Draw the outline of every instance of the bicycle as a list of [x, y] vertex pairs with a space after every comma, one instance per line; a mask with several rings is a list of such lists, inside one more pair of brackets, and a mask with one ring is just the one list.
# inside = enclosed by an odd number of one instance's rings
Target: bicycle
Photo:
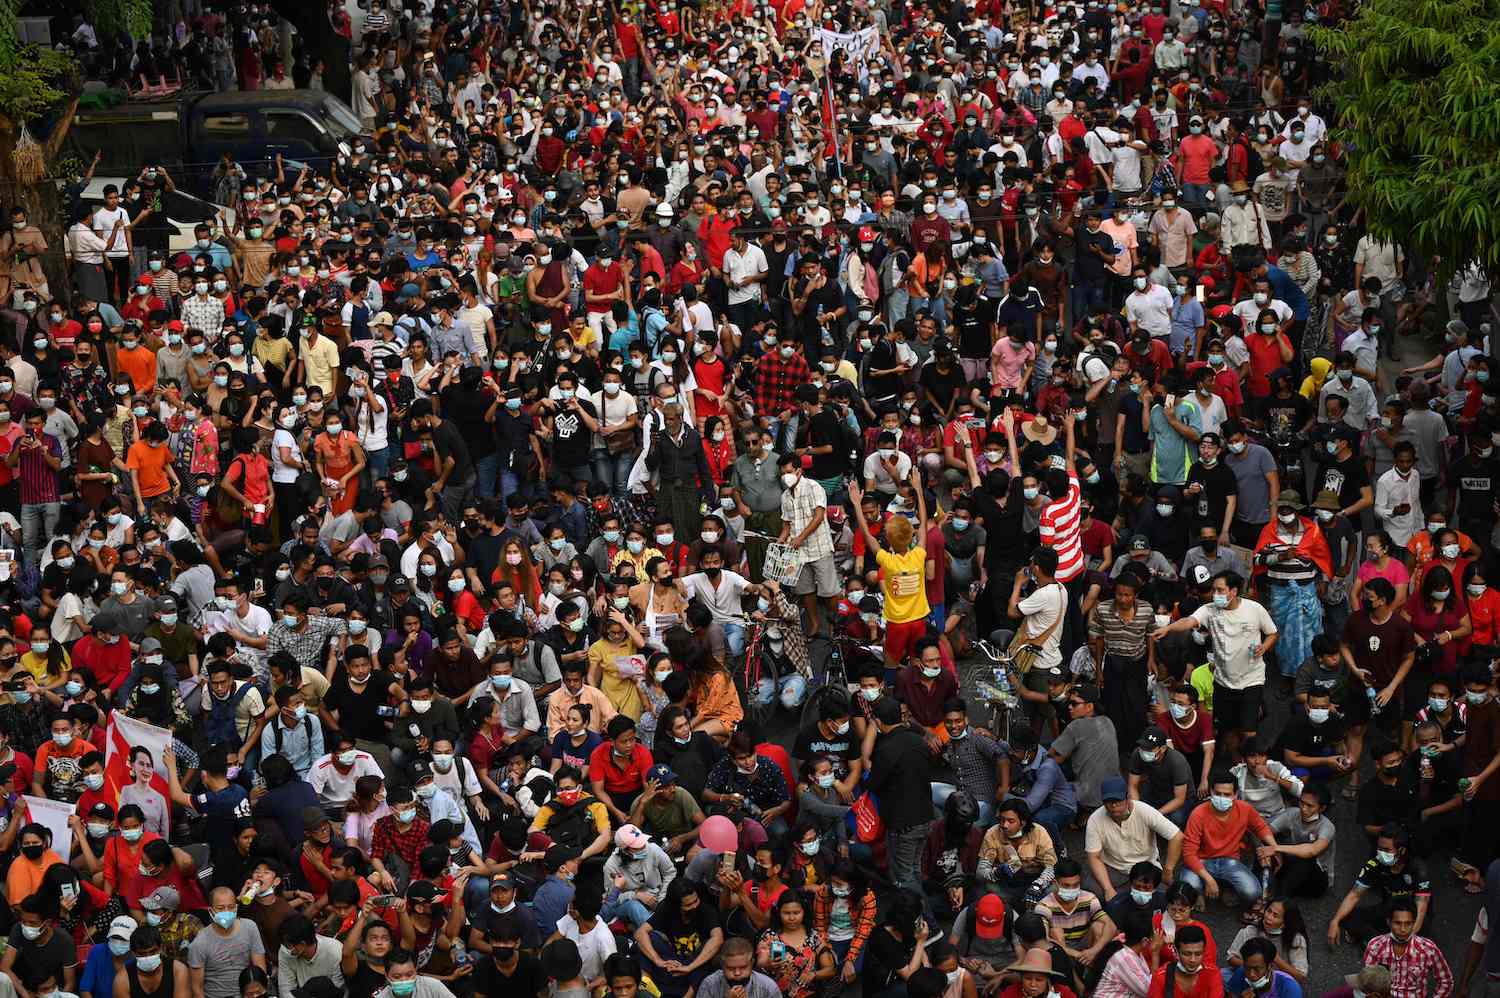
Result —
[[[990, 728], [1003, 740], [1008, 741], [1010, 733], [1010, 720], [1012, 713], [1020, 707], [1020, 701], [1015, 692], [1020, 677], [1015, 673], [1012, 656], [1006, 651], [999, 650], [986, 639], [978, 639], [974, 646], [993, 664], [992, 681], [981, 680], [975, 685], [980, 698], [990, 709]], [[1013, 676], [1018, 682], [1012, 683]], [[1004, 730], [1001, 734], [1001, 722]]]

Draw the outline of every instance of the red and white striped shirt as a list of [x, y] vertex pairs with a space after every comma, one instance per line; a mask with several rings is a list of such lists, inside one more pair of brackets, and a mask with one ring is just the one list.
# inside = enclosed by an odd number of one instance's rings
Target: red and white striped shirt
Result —
[[1076, 474], [1070, 474], [1068, 493], [1064, 498], [1055, 500], [1045, 506], [1040, 517], [1040, 543], [1056, 548], [1058, 556], [1057, 582], [1069, 583], [1085, 571], [1085, 555], [1081, 544], [1080, 515], [1080, 484]]

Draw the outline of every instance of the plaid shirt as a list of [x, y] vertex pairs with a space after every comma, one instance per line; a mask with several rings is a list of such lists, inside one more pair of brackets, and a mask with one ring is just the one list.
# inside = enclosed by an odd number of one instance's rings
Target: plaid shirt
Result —
[[[823, 487], [803, 474], [794, 487], [783, 492], [781, 502], [782, 519], [790, 528], [789, 541], [805, 529], [819, 508], [826, 509], [827, 497]], [[798, 552], [804, 564], [833, 555], [832, 538], [825, 518], [804, 542]]]
[[181, 310], [182, 320], [187, 330], [197, 329], [201, 331], [211, 345], [220, 337], [226, 318], [224, 302], [211, 295], [205, 298], [194, 295], [182, 301]]
[[784, 361], [778, 351], [770, 351], [762, 356], [756, 367], [754, 386], [754, 403], [757, 413], [771, 418], [793, 405], [793, 392], [797, 387], [810, 382], [811, 372], [805, 359], [799, 353]]
[[287, 628], [278, 614], [268, 634], [267, 661], [279, 651], [286, 650], [305, 668], [318, 668], [320, 653], [329, 635], [345, 633], [346, 625], [343, 619], [309, 616], [306, 621], [306, 626], [300, 633]]
[[372, 834], [370, 858], [383, 860], [393, 853], [401, 858], [412, 871], [418, 871], [418, 856], [428, 843], [429, 822], [419, 814], [404, 832], [399, 828], [394, 814], [387, 814], [376, 821]]
[[[1411, 936], [1403, 956], [1395, 953], [1396, 943], [1391, 934], [1383, 934], [1373, 939], [1365, 948], [1364, 966], [1381, 965], [1389, 969], [1392, 979], [1391, 998], [1449, 998], [1455, 981], [1448, 963], [1437, 945], [1428, 938], [1418, 935]], [[1433, 987], [1428, 987], [1429, 977]]]

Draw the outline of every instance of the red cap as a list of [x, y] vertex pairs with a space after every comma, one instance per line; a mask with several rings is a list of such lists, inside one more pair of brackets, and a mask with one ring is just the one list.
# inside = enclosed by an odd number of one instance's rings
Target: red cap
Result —
[[876, 238], [876, 234], [872, 228], [868, 226], [862, 226], [858, 231], [858, 239], [862, 242], [873, 242]]
[[976, 903], [975, 933], [978, 938], [992, 940], [1001, 937], [1003, 933], [1006, 907], [1001, 897], [993, 894], [987, 894]]
[[170, 331], [179, 332], [183, 331], [185, 327], [181, 320], [169, 320], [165, 327]]
[[1210, 317], [1217, 320], [1223, 319], [1233, 314], [1233, 310], [1230, 305], [1225, 304], [1216, 306], [1210, 310]]

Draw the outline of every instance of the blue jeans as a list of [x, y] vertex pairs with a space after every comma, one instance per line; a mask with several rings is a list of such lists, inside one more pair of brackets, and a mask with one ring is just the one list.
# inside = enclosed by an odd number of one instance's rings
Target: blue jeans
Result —
[[498, 498], [503, 506], [510, 495], [521, 491], [520, 479], [515, 472], [502, 469], [499, 473], [499, 483]]
[[1043, 805], [1032, 817], [1047, 830], [1055, 846], [1062, 852], [1063, 839], [1061, 834], [1063, 827], [1072, 821], [1076, 815], [1076, 808], [1068, 808], [1053, 804]]
[[372, 480], [376, 480], [386, 477], [389, 469], [390, 451], [390, 446], [376, 450], [366, 450], [367, 463]]
[[1196, 206], [1202, 206], [1207, 204], [1207, 193], [1210, 189], [1210, 185], [1183, 183], [1181, 187], [1182, 199], [1185, 204]]
[[489, 902], [489, 877], [483, 877], [471, 876], [465, 885], [464, 894], [464, 903], [469, 911], [485, 910]]
[[[1239, 860], [1231, 858], [1213, 858], [1202, 860], [1206, 871], [1216, 880], [1234, 892], [1244, 904], [1252, 904], [1262, 896], [1262, 888], [1259, 878]], [[1203, 881], [1194, 871], [1184, 868], [1178, 872], [1180, 880], [1201, 891], [1203, 887]]]
[[[946, 801], [958, 788], [951, 784], [933, 782], [931, 786], [933, 806], [941, 812]], [[976, 823], [977, 827], [984, 828], [990, 827], [995, 822], [995, 809], [994, 802], [990, 800], [977, 800], [979, 809], [979, 817]]]
[[476, 482], [476, 494], [481, 499], [487, 499], [495, 497], [495, 489], [499, 460], [498, 452], [491, 453], [475, 460]]
[[591, 463], [595, 480], [607, 486], [614, 497], [621, 499], [626, 498], [628, 478], [637, 455], [633, 452], [618, 454], [610, 454], [607, 449], [595, 449], [591, 455]]
[[23, 543], [28, 564], [34, 567], [39, 565], [44, 547], [56, 529], [60, 514], [60, 501], [35, 504], [23, 504], [21, 508], [21, 522]]
[[888, 324], [893, 325], [905, 317], [910, 301], [909, 293], [899, 287], [889, 292], [887, 300]]
[[807, 692], [807, 681], [800, 673], [794, 672], [777, 678], [767, 676], [760, 679], [749, 696], [753, 705], [760, 709], [769, 708], [778, 696], [783, 706], [789, 710], [794, 710], [802, 704]]
[[632, 895], [621, 896], [619, 889], [611, 889], [609, 897], [604, 903], [600, 913], [601, 919], [607, 924], [621, 918], [628, 923], [633, 931], [651, 919], [651, 911], [643, 903]]
[[744, 625], [736, 622], [722, 622], [721, 626], [725, 637], [728, 654], [732, 656], [739, 656], [744, 652], [746, 644], [746, 638]]

